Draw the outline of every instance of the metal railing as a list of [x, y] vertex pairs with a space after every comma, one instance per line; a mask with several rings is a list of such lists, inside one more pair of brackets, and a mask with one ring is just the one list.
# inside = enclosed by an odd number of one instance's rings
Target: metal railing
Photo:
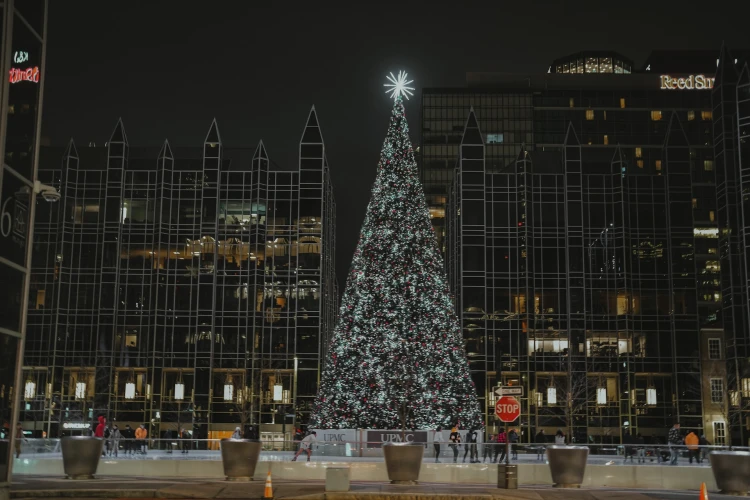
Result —
[[[672, 446], [664, 444], [640, 445], [597, 444], [588, 446], [590, 451], [587, 463], [602, 465], [636, 464], [649, 465], [672, 464], [676, 455], [676, 465], [708, 465], [708, 454], [715, 450], [750, 451], [750, 447], [712, 446], [700, 446], [690, 450], [686, 445]], [[127, 439], [105, 440], [104, 454], [106, 458], [170, 460], [220, 460], [220, 439]], [[454, 448], [450, 443], [441, 442], [440, 453], [436, 458], [434, 443], [415, 443], [425, 445], [424, 461], [448, 463], [468, 463], [472, 462], [491, 463], [503, 461], [505, 444], [495, 443], [460, 444]], [[325, 442], [316, 440], [311, 446], [311, 460], [349, 462], [383, 460], [382, 442], [348, 441]], [[53, 459], [62, 457], [60, 439], [47, 439], [29, 438], [20, 441], [19, 458]], [[555, 443], [516, 443], [509, 446], [512, 463], [546, 463], [545, 448]], [[299, 441], [264, 441], [260, 461], [290, 461], [301, 446]], [[299, 457], [306, 460], [307, 455], [304, 450]]]

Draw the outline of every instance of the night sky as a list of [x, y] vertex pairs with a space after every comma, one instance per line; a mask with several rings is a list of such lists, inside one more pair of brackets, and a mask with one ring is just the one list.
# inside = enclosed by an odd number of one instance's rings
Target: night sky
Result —
[[582, 50], [615, 50], [635, 60], [637, 69], [652, 49], [718, 49], [723, 39], [732, 48], [750, 48], [750, 33], [737, 1], [592, 2], [588, 1], [398, 2], [346, 2], [344, 8], [323, 7], [327, 2], [270, 2], [279, 8], [258, 8], [253, 1], [50, 1], [43, 134], [46, 144], [63, 145], [72, 136], [80, 147], [92, 142], [102, 145], [110, 136], [118, 117], [122, 117], [131, 146], [159, 146], [167, 137], [174, 146], [201, 146], [214, 116], [226, 147], [253, 147], [263, 138], [271, 159], [284, 169], [296, 169], [298, 144], [310, 106], [316, 105], [327, 150], [337, 204], [337, 269], [339, 284], [343, 287], [374, 177], [380, 148], [386, 132], [391, 105], [382, 86], [389, 71], [407, 70], [418, 92], [406, 105], [414, 142], [419, 142], [420, 88], [464, 86], [466, 71], [492, 71], [514, 73], [544, 73], [553, 59]]

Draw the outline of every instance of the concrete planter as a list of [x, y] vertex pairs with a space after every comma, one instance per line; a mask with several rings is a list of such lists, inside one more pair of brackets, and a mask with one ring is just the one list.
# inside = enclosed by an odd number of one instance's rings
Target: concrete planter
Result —
[[102, 455], [104, 440], [100, 438], [84, 436], [74, 436], [61, 438], [61, 446], [64, 472], [67, 477], [71, 479], [93, 479], [98, 467], [99, 461]]
[[567, 446], [553, 445], [547, 447], [546, 451], [553, 483], [553, 487], [574, 488], [580, 488], [583, 481], [589, 449], [581, 446]]
[[240, 481], [252, 481], [258, 461], [262, 446], [261, 441], [241, 439], [221, 439], [221, 455], [224, 473], [227, 480]]
[[424, 445], [420, 444], [402, 443], [387, 443], [382, 446], [387, 471], [391, 484], [417, 484], [419, 477], [422, 462], [424, 453]]
[[742, 451], [712, 451], [709, 455], [711, 467], [717, 486], [723, 494], [747, 496], [750, 489], [750, 452]]

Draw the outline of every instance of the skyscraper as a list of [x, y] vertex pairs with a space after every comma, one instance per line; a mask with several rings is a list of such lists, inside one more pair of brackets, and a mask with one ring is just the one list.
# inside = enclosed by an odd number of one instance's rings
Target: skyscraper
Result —
[[2, 23], [0, 49], [0, 73], [7, 75], [0, 87], [0, 156], [4, 160], [0, 173], [0, 280], [3, 284], [0, 291], [0, 421], [0, 497], [10, 478], [11, 431], [17, 413], [14, 409], [19, 397], [17, 374], [22, 354], [26, 320], [25, 310], [31, 263], [28, 254], [33, 237], [34, 195], [42, 111], [42, 99], [44, 84], [47, 23], [47, 1], [21, 2], [6, 0], [1, 3]]
[[[488, 422], [492, 422], [493, 385], [524, 385], [521, 425], [530, 437], [540, 428], [566, 428], [575, 439], [614, 444], [626, 430], [662, 436], [675, 419], [718, 442], [745, 442], [743, 425], [728, 426], [746, 394], [725, 373], [738, 335], [747, 336], [746, 329], [730, 334], [723, 319], [727, 313], [725, 257], [719, 243], [735, 232], [720, 230], [721, 183], [718, 170], [720, 163], [716, 94], [721, 88], [722, 64], [715, 76], [717, 54], [698, 53], [689, 74], [653, 56], [639, 72], [626, 73], [627, 58], [613, 54], [578, 54], [556, 61], [548, 75], [469, 74], [469, 88], [423, 91], [423, 178], [434, 203], [445, 197], [446, 260], [475, 381], [485, 399]], [[737, 134], [733, 119], [727, 117], [725, 138]], [[747, 303], [735, 308], [747, 315]], [[742, 144], [741, 137], [723, 142]]]
[[26, 429], [56, 437], [78, 432], [100, 413], [130, 426], [146, 422], [153, 438], [182, 426], [199, 439], [227, 437], [238, 424], [258, 427], [264, 440], [291, 440], [294, 425], [306, 422], [316, 390], [323, 347], [336, 315], [337, 287], [334, 272], [335, 207], [322, 135], [314, 107], [307, 117], [300, 142], [299, 166], [293, 172], [275, 169], [262, 141], [253, 149], [227, 148], [215, 120], [210, 126], [201, 148], [173, 148], [166, 140], [159, 151], [131, 147], [123, 123], [119, 120], [105, 148], [77, 148], [72, 141], [64, 151], [47, 150], [39, 177], [62, 187], [62, 202], [38, 213], [39, 232], [36, 246], [24, 378], [42, 389], [29, 396], [22, 420]]

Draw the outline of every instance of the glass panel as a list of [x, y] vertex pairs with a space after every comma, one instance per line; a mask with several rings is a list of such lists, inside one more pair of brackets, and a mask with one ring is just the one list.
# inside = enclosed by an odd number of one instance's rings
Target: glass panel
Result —
[[[15, 375], [17, 350], [18, 346], [18, 339], [5, 334], [0, 333], [0, 420], [4, 424], [0, 429], [0, 482], [8, 480], [9, 465], [14, 446], [11, 446], [8, 424], [12, 421], [12, 398], [14, 393], [13, 388]], [[4, 284], [3, 288], [7, 288]]]

